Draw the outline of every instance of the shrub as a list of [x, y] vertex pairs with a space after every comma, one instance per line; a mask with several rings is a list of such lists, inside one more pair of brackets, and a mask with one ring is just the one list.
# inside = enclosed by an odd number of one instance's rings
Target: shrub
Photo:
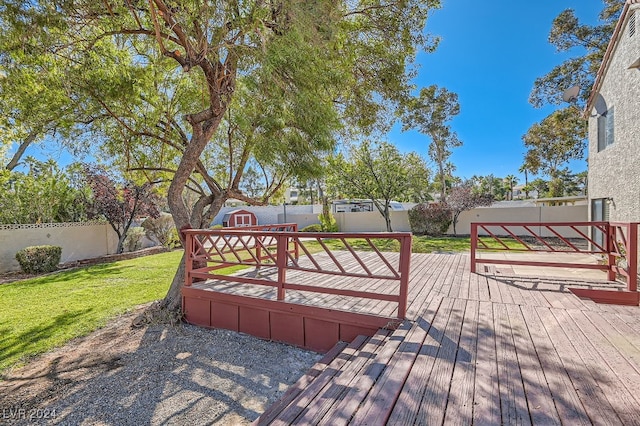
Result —
[[335, 217], [329, 212], [326, 214], [320, 214], [318, 217], [321, 223], [321, 232], [338, 232], [338, 226]]
[[131, 227], [128, 231], [125, 239], [123, 245], [126, 251], [132, 252], [138, 250], [142, 247], [142, 239], [145, 235], [145, 229], [142, 227]]
[[305, 227], [300, 230], [302, 232], [322, 232], [322, 225], [320, 224], [312, 224]]
[[413, 233], [421, 235], [439, 236], [447, 232], [452, 220], [452, 211], [443, 203], [432, 203], [434, 204], [423, 203], [415, 206], [408, 212], [410, 225]]
[[175, 243], [175, 238], [177, 238], [177, 233], [171, 214], [165, 213], [161, 213], [159, 217], [155, 218], [151, 217], [148, 218], [140, 225], [145, 229], [147, 238], [157, 240], [163, 247], [172, 248]]
[[58, 246], [44, 245], [42, 246], [32, 246], [24, 248], [16, 253], [16, 259], [19, 263], [24, 273], [45, 273], [57, 270], [61, 257], [62, 248]]

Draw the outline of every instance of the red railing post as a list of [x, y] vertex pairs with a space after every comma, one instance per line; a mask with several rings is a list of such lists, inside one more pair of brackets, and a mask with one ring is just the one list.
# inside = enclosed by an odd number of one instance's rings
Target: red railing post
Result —
[[476, 272], [476, 261], [477, 239], [477, 235], [478, 225], [475, 223], [471, 223], [471, 245], [470, 249], [471, 253], [470, 252], [471, 260], [471, 272], [474, 273]]
[[185, 286], [191, 286], [193, 281], [191, 274], [193, 267], [194, 245], [194, 236], [190, 233], [185, 233], [185, 247], [186, 245], [185, 254]]
[[607, 279], [610, 281], [616, 281], [616, 272], [615, 268], [616, 264], [616, 257], [614, 253], [614, 250], [616, 246], [616, 241], [617, 227], [609, 222], [606, 226], [607, 232], [607, 246], [606, 244], [607, 252], [607, 265], [608, 269], [607, 274]]
[[628, 225], [627, 246], [625, 247], [628, 267], [628, 283], [627, 281], [628, 290], [633, 292], [637, 291], [638, 267], [638, 223], [629, 223]]
[[398, 319], [406, 319], [406, 315], [408, 294], [408, 289], [411, 253], [412, 249], [412, 236], [401, 237], [399, 265], [400, 279], [398, 310]]
[[257, 269], [261, 267], [261, 249], [263, 238], [264, 237], [260, 235], [255, 237], [256, 251], [257, 264], [256, 267]]
[[288, 236], [284, 235], [277, 235], [277, 242], [276, 261], [278, 272], [277, 295], [277, 300], [284, 300], [285, 296], [285, 290], [284, 286], [286, 279], [286, 272], [288, 261], [287, 256], [288, 244], [289, 240]]

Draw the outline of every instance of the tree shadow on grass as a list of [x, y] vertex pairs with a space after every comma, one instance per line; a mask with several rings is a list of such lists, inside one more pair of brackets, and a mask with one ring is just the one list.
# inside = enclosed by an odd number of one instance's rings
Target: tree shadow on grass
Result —
[[66, 329], [94, 309], [88, 308], [87, 309], [64, 313], [53, 318], [49, 321], [35, 326], [15, 335], [10, 327], [5, 327], [0, 330], [0, 359], [11, 362], [19, 359], [24, 356], [32, 356], [37, 354], [37, 344], [42, 341], [54, 338], [60, 329]]

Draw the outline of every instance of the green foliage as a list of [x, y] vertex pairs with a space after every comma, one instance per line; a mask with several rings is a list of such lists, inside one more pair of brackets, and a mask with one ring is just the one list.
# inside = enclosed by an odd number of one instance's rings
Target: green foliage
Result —
[[423, 203], [415, 206], [408, 211], [409, 222], [413, 233], [420, 235], [439, 236], [446, 233], [451, 223], [452, 211], [445, 203]]
[[[470, 250], [470, 237], [443, 237], [421, 236], [414, 235], [412, 238], [412, 253], [466, 252]], [[374, 239], [373, 243], [375, 247], [382, 251], [393, 252], [398, 252], [400, 248], [398, 241], [394, 239]], [[349, 239], [348, 241], [352, 248], [363, 251], [373, 251], [367, 240], [362, 239]], [[332, 250], [341, 250], [346, 248], [342, 241], [335, 239], [326, 239], [322, 242]], [[324, 251], [320, 244], [312, 241], [310, 242], [305, 242], [305, 246], [311, 253]], [[517, 240], [501, 237], [501, 240], [509, 247], [515, 249], [523, 248]], [[502, 245], [493, 239], [487, 239], [485, 242], [490, 249], [503, 249]]]
[[321, 224], [312, 224], [305, 227], [300, 230], [302, 232], [323, 232], [323, 229]]
[[335, 218], [331, 212], [327, 212], [325, 213], [321, 213], [318, 217], [320, 223], [320, 227], [322, 232], [338, 232], [338, 226]]
[[43, 245], [41, 246], [32, 246], [24, 248], [16, 253], [16, 259], [20, 265], [23, 272], [28, 273], [46, 273], [56, 271], [61, 258], [62, 248], [58, 246]]
[[557, 105], [561, 103], [563, 91], [577, 84], [582, 90], [580, 96], [579, 104], [583, 106], [590, 93], [591, 88], [623, 6], [625, 2], [618, 0], [604, 0], [605, 5], [599, 16], [600, 22], [595, 25], [581, 24], [572, 9], [567, 9], [562, 12], [554, 19], [549, 36], [549, 41], [560, 52], [571, 52], [572, 55], [545, 75], [536, 79], [529, 100], [535, 107], [540, 107], [546, 104], [553, 104]]
[[126, 251], [131, 252], [136, 251], [142, 248], [142, 239], [146, 233], [145, 228], [136, 226], [137, 227], [130, 227], [127, 232], [126, 236], [123, 243], [123, 247]]
[[444, 202], [446, 197], [448, 179], [453, 177], [454, 166], [448, 160], [452, 154], [451, 150], [462, 145], [456, 134], [447, 123], [460, 112], [460, 108], [457, 95], [445, 89], [433, 85], [421, 89], [418, 97], [409, 99], [405, 104], [403, 110], [403, 130], [414, 129], [427, 136], [431, 139], [428, 150], [429, 158], [435, 162], [437, 168], [436, 176], [441, 196], [440, 200]]
[[156, 218], [150, 217], [144, 220], [141, 225], [149, 239], [155, 239], [163, 246], [167, 248], [174, 248], [178, 234], [171, 215], [167, 213], [162, 213]]
[[524, 143], [527, 150], [524, 163], [528, 170], [535, 174], [542, 173], [555, 179], [563, 166], [569, 161], [583, 158], [586, 143], [587, 129], [586, 123], [577, 107], [571, 106], [554, 112], [540, 122], [533, 125], [523, 137]]
[[87, 220], [85, 197], [88, 189], [79, 185], [75, 175], [75, 166], [71, 166], [66, 170], [60, 170], [55, 161], [51, 160], [44, 162], [28, 157], [25, 161], [27, 172], [17, 171], [0, 170], [0, 223], [9, 224], [76, 222]]
[[343, 198], [362, 198], [371, 199], [379, 212], [385, 218], [388, 231], [392, 231], [390, 217], [389, 202], [393, 200], [401, 201], [408, 198], [424, 199], [427, 195], [425, 190], [428, 186], [428, 180], [429, 172], [423, 159], [417, 153], [401, 154], [395, 146], [387, 142], [373, 143], [366, 141], [361, 144], [351, 148], [348, 157], [339, 154], [329, 158], [329, 169], [327, 179], [328, 189]]

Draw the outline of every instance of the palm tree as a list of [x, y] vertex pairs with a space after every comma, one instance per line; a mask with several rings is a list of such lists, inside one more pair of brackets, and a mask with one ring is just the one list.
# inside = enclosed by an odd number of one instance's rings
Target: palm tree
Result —
[[505, 186], [509, 189], [509, 199], [513, 201], [513, 189], [515, 185], [518, 181], [517, 177], [513, 175], [509, 175], [504, 178], [504, 182]]
[[528, 199], [529, 197], [529, 188], [528, 176], [529, 168], [527, 164], [523, 164], [519, 169], [519, 173], [524, 173], [525, 179], [525, 185], [523, 189], [524, 189], [525, 193], [525, 198]]

